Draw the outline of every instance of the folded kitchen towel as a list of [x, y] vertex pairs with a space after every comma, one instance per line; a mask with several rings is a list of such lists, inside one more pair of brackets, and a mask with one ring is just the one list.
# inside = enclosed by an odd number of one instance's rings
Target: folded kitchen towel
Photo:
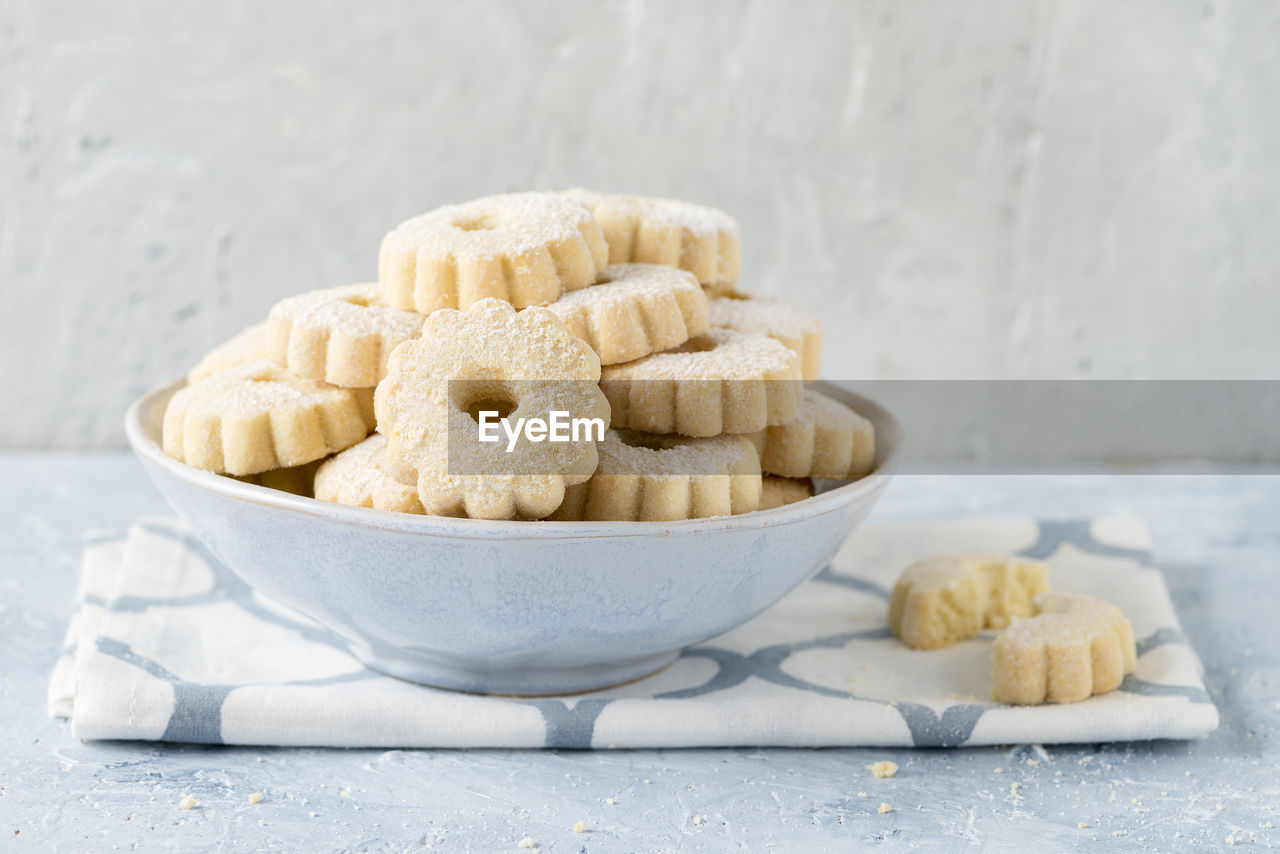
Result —
[[[938, 746], [1189, 738], [1214, 730], [1219, 717], [1202, 684], [1199, 661], [1183, 636], [1141, 521], [1127, 516], [1056, 523], [1016, 518], [866, 525], [848, 541], [829, 567], [750, 623], [685, 651], [673, 665], [643, 680], [594, 693], [555, 698], [486, 697], [433, 689], [380, 675], [348, 655], [341, 641], [306, 618], [264, 597], [218, 563], [191, 532], [174, 519], [140, 518], [124, 536], [101, 531], [88, 534], [76, 610], [50, 684], [50, 714], [68, 718], [79, 738], [244, 744], [394, 747], [552, 747], [607, 748], [713, 746]], [[1048, 560], [1056, 589], [1104, 597], [1124, 609], [1138, 640], [1138, 667], [1118, 691], [1069, 706], [1009, 707], [989, 702], [990, 633], [937, 652], [912, 651], [889, 635], [886, 624], [887, 594], [901, 568], [931, 553], [1013, 552]]]

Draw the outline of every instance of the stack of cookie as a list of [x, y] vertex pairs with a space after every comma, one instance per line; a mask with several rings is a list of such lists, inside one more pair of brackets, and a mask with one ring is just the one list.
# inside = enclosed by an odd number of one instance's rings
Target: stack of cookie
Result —
[[[822, 329], [816, 317], [778, 300], [737, 290], [740, 250], [738, 225], [721, 211], [684, 202], [574, 191], [494, 196], [440, 208], [399, 225], [381, 242], [378, 283], [331, 288], [286, 299], [273, 307], [266, 322], [246, 330], [202, 359], [167, 406], [163, 430], [164, 451], [189, 465], [319, 499], [395, 511], [489, 519], [668, 520], [746, 513], [811, 497], [814, 478], [856, 478], [871, 470], [875, 438], [869, 421], [803, 383], [819, 371]], [[544, 435], [548, 412], [565, 414], [575, 427], [565, 442]], [[485, 419], [501, 422], [500, 441], [485, 440]], [[543, 434], [521, 426], [543, 417]]]

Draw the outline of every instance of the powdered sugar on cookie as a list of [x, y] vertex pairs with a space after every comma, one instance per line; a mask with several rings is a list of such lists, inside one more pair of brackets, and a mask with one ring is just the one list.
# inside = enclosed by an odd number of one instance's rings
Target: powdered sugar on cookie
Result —
[[692, 272], [703, 285], [724, 285], [736, 281], [740, 266], [740, 241], [738, 224], [730, 216], [716, 209], [677, 200], [599, 193], [582, 189], [565, 191], [565, 196], [577, 200], [591, 210], [599, 222], [609, 246], [609, 263], [654, 263], [678, 268]]
[[354, 391], [289, 376], [271, 361], [259, 360], [222, 372], [176, 392], [169, 402], [163, 419], [163, 448], [170, 456], [199, 468], [232, 475], [254, 474], [268, 470], [300, 465], [354, 445], [366, 436], [370, 428]]
[[487, 197], [459, 205], [448, 205], [404, 222], [383, 239], [379, 261], [379, 290], [385, 304], [427, 313], [443, 308], [464, 308], [484, 298], [499, 298], [519, 307], [550, 304], [564, 292], [588, 286], [608, 261], [608, 248], [597, 221], [582, 204], [555, 193], [521, 193]]
[[566, 294], [546, 307], [563, 320], [570, 331], [590, 344], [605, 365], [627, 362], [683, 343], [707, 329], [707, 303], [704, 293], [692, 274], [665, 266], [644, 264], [617, 264], [604, 269], [593, 286]]
[[711, 327], [731, 329], [771, 337], [793, 350], [801, 359], [804, 380], [815, 380], [820, 372], [822, 341], [822, 328], [820, 320], [810, 313], [777, 298], [751, 294], [741, 291], [731, 291], [709, 299], [709, 323]]
[[424, 319], [420, 314], [377, 304], [378, 286], [374, 284], [358, 284], [311, 292], [281, 301], [271, 311], [268, 322], [268, 349], [273, 360], [297, 376], [354, 388], [374, 387], [382, 377], [391, 351], [402, 342], [420, 335]]

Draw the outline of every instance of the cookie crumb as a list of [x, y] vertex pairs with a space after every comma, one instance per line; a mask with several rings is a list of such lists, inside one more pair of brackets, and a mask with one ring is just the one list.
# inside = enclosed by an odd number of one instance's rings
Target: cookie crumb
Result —
[[190, 795], [184, 795], [177, 806], [184, 810], [190, 810], [196, 807], [197, 803], [195, 798]]
[[339, 790], [339, 796], [345, 798], [349, 798], [351, 795], [351, 791], [346, 788]]
[[1000, 767], [997, 767], [993, 769], [993, 773], [998, 774], [1004, 773], [1003, 772], [1004, 768]]
[[586, 830], [586, 825], [585, 821], [579, 821], [573, 825], [572, 829], [574, 833], [584, 833]]
[[879, 761], [867, 766], [874, 776], [878, 778], [889, 778], [894, 776], [899, 770], [899, 766], [895, 763], [891, 761]]
[[1082, 829], [1089, 828], [1090, 824], [1086, 822], [1078, 822], [1077, 827]]
[[524, 837], [517, 844], [520, 849], [533, 849], [537, 847], [537, 842], [530, 837]]
[[878, 808], [877, 812], [880, 814], [885, 814], [891, 812], [893, 808], [887, 803], [882, 802]]
[[611, 797], [609, 797], [605, 799], [606, 804], [612, 805], [615, 803], [615, 799]]
[[860, 798], [866, 798], [868, 797], [868, 793], [861, 791], [860, 791], [856, 793], [856, 796]]
[[248, 795], [248, 802], [251, 804], [257, 804], [261, 802], [263, 798], [262, 792], [255, 792]]
[[1233, 834], [1229, 835], [1225, 838], [1225, 843], [1230, 846], [1234, 846], [1236, 841]]
[[692, 818], [692, 823], [696, 826], [700, 826], [703, 822], [703, 818], [699, 815], [694, 815]]

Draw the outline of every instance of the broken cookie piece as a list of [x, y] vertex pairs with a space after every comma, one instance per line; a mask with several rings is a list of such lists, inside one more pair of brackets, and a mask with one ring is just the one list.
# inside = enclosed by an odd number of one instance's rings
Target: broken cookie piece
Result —
[[1002, 628], [1008, 625], [1011, 617], [1030, 615], [1032, 597], [1050, 590], [1048, 567], [1042, 562], [1018, 557], [941, 555], [917, 562], [904, 570], [892, 591], [889, 608], [889, 625], [893, 634], [914, 649], [938, 649], [974, 636], [985, 628]]

